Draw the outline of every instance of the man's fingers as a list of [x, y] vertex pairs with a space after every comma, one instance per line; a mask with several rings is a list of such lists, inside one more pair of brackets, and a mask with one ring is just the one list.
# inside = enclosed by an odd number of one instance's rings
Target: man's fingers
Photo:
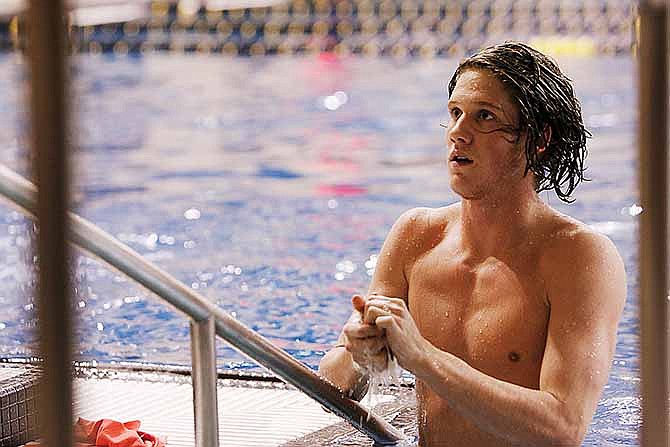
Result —
[[355, 294], [354, 296], [353, 294], [351, 301], [354, 308], [356, 310], [362, 313], [364, 312], [365, 308], [366, 300], [361, 295], [357, 294]]
[[400, 306], [404, 306], [405, 304], [405, 300], [401, 298], [383, 296], [383, 295], [372, 294], [368, 296], [368, 301], [377, 301], [386, 302], [390, 304], [394, 304]]
[[379, 316], [396, 315], [402, 316], [406, 312], [405, 307], [397, 304], [379, 300], [375, 301], [371, 300], [366, 305], [366, 310], [362, 321], [367, 324], [373, 324]]
[[363, 338], [376, 337], [382, 334], [382, 331], [373, 324], [347, 324], [343, 329], [343, 331], [348, 338]]
[[366, 311], [374, 307], [381, 309], [387, 312], [394, 313], [398, 314], [402, 312], [406, 307], [402, 300], [392, 299], [371, 299], [366, 302]]
[[363, 322], [370, 325], [374, 325], [376, 320], [380, 317], [390, 315], [391, 311], [387, 306], [387, 308], [372, 306], [367, 308], [364, 317]]
[[375, 322], [375, 325], [379, 328], [387, 330], [392, 327], [395, 323], [394, 322], [394, 317], [391, 315], [385, 315], [377, 318]]

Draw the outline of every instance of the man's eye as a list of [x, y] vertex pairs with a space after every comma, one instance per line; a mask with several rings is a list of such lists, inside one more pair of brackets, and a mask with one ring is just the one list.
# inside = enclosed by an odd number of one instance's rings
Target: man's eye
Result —
[[483, 120], [495, 120], [495, 118], [496, 118], [494, 114], [486, 110], [481, 110], [479, 113], [479, 118]]
[[460, 109], [456, 108], [452, 108], [451, 110], [450, 108], [450, 113], [452, 117], [457, 118], [461, 115], [461, 113]]

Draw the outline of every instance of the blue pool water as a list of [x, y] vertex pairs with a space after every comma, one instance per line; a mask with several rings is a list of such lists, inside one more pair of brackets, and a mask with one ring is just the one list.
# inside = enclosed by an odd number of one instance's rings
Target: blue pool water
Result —
[[[180, 55], [153, 55], [135, 59], [114, 59], [80, 55], [73, 62], [73, 207], [79, 212], [313, 368], [335, 339], [350, 312], [349, 295], [366, 290], [376, 255], [391, 224], [402, 211], [415, 206], [441, 206], [457, 200], [448, 188], [444, 157], [443, 131], [438, 124], [446, 118], [446, 85], [457, 62], [453, 60], [338, 59], [330, 57], [273, 57], [244, 59]], [[596, 227], [615, 242], [626, 262], [629, 296], [620, 330], [612, 373], [585, 446], [636, 446], [640, 417], [638, 393], [639, 369], [637, 298], [637, 211], [634, 64], [630, 58], [560, 59], [561, 66], [573, 79], [583, 105], [587, 126], [593, 131], [587, 172], [593, 180], [577, 189], [575, 203], [565, 206], [554, 195], [542, 194], [556, 208]], [[72, 269], [77, 288], [74, 306], [78, 318], [79, 358], [102, 362], [123, 361], [189, 364], [188, 320], [117, 273], [79, 252]], [[0, 306], [0, 357], [24, 357], [35, 353], [31, 240], [33, 225], [5, 203], [0, 201]], [[23, 65], [16, 54], [0, 58], [0, 148], [0, 161], [25, 173], [25, 118]], [[257, 368], [241, 355], [219, 342], [219, 365], [233, 368]]]

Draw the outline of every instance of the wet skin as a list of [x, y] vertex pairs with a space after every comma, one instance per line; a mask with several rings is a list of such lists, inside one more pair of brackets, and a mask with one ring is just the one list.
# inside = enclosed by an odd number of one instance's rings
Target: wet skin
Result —
[[354, 313], [340, 335], [341, 346], [325, 355], [319, 372], [344, 389], [354, 389], [365, 374], [358, 365], [379, 370], [385, 363], [385, 345], [391, 347], [401, 366], [416, 375], [420, 445], [424, 447], [445, 446], [580, 445], [605, 383], [616, 340], [616, 328], [625, 300], [625, 276], [621, 260], [612, 243], [586, 226], [549, 208], [534, 192], [532, 176], [523, 176], [523, 140], [508, 131], [518, 119], [518, 109], [499, 81], [486, 71], [470, 70], [461, 75], [449, 102], [450, 120], [447, 126], [447, 157], [452, 189], [462, 197], [461, 203], [440, 209], [412, 209], [399, 218], [386, 238], [367, 297], [353, 297]]

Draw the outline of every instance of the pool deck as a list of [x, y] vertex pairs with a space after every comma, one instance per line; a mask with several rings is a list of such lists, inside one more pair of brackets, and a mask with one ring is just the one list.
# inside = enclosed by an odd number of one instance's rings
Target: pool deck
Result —
[[[220, 446], [277, 446], [311, 432], [339, 422], [338, 418], [323, 411], [318, 404], [297, 391], [269, 384], [269, 388], [255, 388], [259, 384], [243, 383], [237, 385], [231, 382], [218, 385]], [[106, 418], [120, 421], [141, 420], [141, 430], [160, 436], [167, 436], [169, 446], [194, 446], [193, 407], [193, 391], [190, 383], [137, 381], [112, 379], [75, 379], [75, 416], [91, 420]]]
[[[355, 429], [338, 417], [323, 410], [320, 405], [292, 387], [267, 376], [243, 376], [236, 378], [219, 378], [218, 383], [218, 403], [220, 446], [233, 447], [316, 446], [330, 443], [314, 441], [356, 433]], [[140, 430], [156, 435], [167, 437], [169, 447], [194, 447], [193, 394], [190, 376], [156, 371], [128, 371], [116, 369], [91, 368], [78, 372], [73, 382], [74, 398], [74, 418], [81, 417], [90, 420], [111, 419], [123, 422], [134, 420], [141, 420]], [[400, 394], [398, 389], [392, 392], [385, 391], [369, 403], [379, 415], [393, 418], [397, 413], [396, 403]], [[0, 368], [0, 380], [12, 374], [20, 373], [20, 368]], [[369, 442], [365, 436], [359, 434], [364, 442]]]

